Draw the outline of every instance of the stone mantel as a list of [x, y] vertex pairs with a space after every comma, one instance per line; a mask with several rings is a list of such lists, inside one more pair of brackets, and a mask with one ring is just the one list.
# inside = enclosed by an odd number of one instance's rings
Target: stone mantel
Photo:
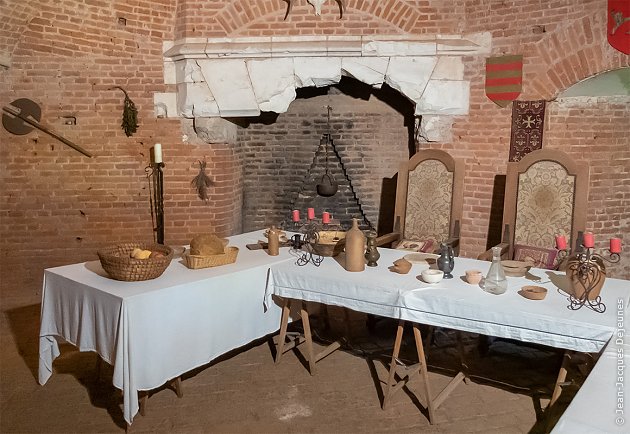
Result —
[[156, 94], [154, 99], [157, 117], [229, 117], [258, 116], [262, 111], [285, 112], [296, 96], [295, 88], [310, 86], [323, 87], [338, 83], [342, 76], [349, 76], [379, 89], [384, 82], [414, 102], [416, 116], [467, 115], [469, 107], [469, 82], [464, 79], [463, 57], [490, 54], [491, 36], [488, 32], [467, 35], [315, 36], [216, 38], [189, 38], [164, 43], [164, 84], [176, 85], [177, 92]]

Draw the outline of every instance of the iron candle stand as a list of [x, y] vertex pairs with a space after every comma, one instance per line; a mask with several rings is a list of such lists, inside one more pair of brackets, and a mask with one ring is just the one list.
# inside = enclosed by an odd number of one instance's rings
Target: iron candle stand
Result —
[[154, 235], [154, 239], [159, 244], [164, 244], [164, 211], [163, 188], [163, 172], [164, 162], [152, 163], [145, 168], [151, 192], [150, 193], [150, 198], [151, 212]]
[[569, 304], [568, 308], [572, 310], [578, 310], [584, 306], [586, 306], [596, 312], [601, 313], [605, 312], [606, 308], [599, 294], [595, 297], [591, 298], [591, 292], [600, 290], [606, 277], [604, 262], [611, 264], [620, 262], [620, 254], [608, 251], [608, 257], [595, 253], [593, 248], [588, 248], [584, 249], [582, 245], [580, 251], [571, 256], [566, 250], [559, 250], [563, 253], [562, 257], [568, 257], [567, 266], [567, 276], [571, 276], [572, 286], [575, 286], [574, 280], [578, 281], [581, 290], [576, 297], [575, 293], [569, 294]]

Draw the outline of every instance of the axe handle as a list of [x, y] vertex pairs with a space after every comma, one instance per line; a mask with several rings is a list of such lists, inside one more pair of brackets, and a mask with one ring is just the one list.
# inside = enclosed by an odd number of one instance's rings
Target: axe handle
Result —
[[7, 106], [3, 106], [3, 110], [12, 115], [31, 125], [36, 128], [48, 134], [86, 156], [92, 159], [92, 155], [81, 147], [68, 140], [45, 127], [38, 122], [28, 117], [21, 114], [20, 111], [12, 107]]

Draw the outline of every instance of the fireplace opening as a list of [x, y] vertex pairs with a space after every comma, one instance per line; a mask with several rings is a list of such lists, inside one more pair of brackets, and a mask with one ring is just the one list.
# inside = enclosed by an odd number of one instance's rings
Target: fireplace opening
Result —
[[[239, 125], [237, 137], [243, 164], [243, 231], [249, 231], [290, 222], [292, 209], [299, 209], [304, 219], [307, 207], [315, 208], [317, 218], [326, 210], [347, 229], [353, 217], [357, 218], [365, 228], [377, 228], [381, 231], [386, 231], [394, 211], [395, 193], [391, 188], [400, 164], [416, 152], [414, 104], [397, 91], [385, 85], [379, 90], [352, 78], [343, 77], [337, 85], [321, 88], [300, 88], [286, 113], [264, 113], [260, 116], [233, 120]], [[339, 184], [337, 193], [329, 197], [318, 196], [316, 187], [325, 173], [325, 154], [321, 146], [321, 139], [329, 133], [327, 106], [331, 106], [330, 121], [330, 138], [334, 143], [336, 155], [329, 154], [329, 170]]]

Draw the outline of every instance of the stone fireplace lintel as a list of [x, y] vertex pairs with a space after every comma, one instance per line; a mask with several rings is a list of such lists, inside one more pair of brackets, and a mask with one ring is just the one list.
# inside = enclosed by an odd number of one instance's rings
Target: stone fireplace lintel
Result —
[[323, 87], [338, 83], [342, 76], [349, 76], [377, 88], [385, 83], [398, 91], [414, 103], [416, 116], [446, 116], [467, 114], [469, 106], [469, 82], [464, 79], [463, 56], [490, 54], [491, 36], [488, 32], [468, 35], [447, 35], [323, 36], [258, 37], [242, 38], [189, 38], [164, 44], [164, 78], [166, 84], [176, 85], [177, 92], [154, 94], [156, 117], [224, 117], [257, 116], [264, 111], [284, 113], [296, 96], [295, 88], [312, 86]]

